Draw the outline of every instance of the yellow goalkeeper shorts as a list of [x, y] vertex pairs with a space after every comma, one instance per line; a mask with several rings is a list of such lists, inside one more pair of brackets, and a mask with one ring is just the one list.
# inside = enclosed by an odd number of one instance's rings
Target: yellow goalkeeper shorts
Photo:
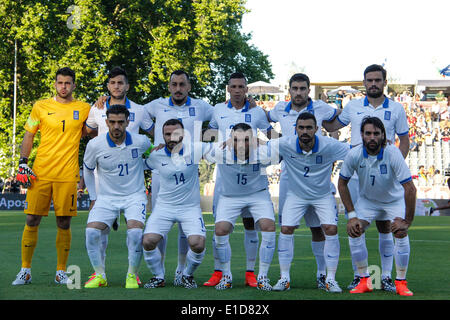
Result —
[[53, 205], [55, 212], [55, 216], [77, 216], [77, 182], [55, 182], [38, 179], [32, 182], [32, 186], [27, 190], [24, 213], [34, 215], [47, 216], [51, 206], [51, 200], [53, 200]]

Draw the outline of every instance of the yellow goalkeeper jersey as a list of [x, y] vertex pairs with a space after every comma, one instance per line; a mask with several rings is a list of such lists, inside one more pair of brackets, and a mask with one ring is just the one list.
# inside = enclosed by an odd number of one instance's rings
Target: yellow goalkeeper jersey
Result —
[[37, 101], [34, 105], [25, 126], [26, 130], [34, 134], [40, 129], [41, 135], [41, 140], [38, 148], [36, 157], [32, 168], [38, 179], [59, 182], [79, 181], [79, 165], [78, 161], [79, 145], [82, 132], [82, 128], [89, 114], [90, 109], [90, 105], [84, 102], [74, 100], [69, 103], [61, 103], [56, 101], [54, 97], [49, 99]]

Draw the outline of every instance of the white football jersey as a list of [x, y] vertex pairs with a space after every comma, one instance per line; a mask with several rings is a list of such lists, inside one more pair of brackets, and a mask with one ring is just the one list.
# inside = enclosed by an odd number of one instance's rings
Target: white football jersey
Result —
[[405, 111], [402, 104], [391, 100], [386, 97], [382, 105], [375, 107], [369, 104], [367, 97], [359, 99], [354, 99], [349, 101], [337, 118], [339, 122], [345, 126], [351, 124], [352, 128], [351, 133], [351, 145], [354, 146], [362, 144], [360, 129], [363, 118], [367, 116], [377, 117], [383, 122], [386, 132], [386, 138], [392, 142], [395, 142], [395, 135], [401, 136], [409, 134], [409, 128]]
[[[148, 133], [152, 129], [154, 125], [152, 120], [149, 115], [145, 110], [144, 106], [137, 104], [127, 98], [126, 99], [126, 107], [130, 113], [129, 118], [130, 121], [126, 131], [138, 134], [140, 128]], [[106, 111], [110, 106], [109, 102], [109, 98], [105, 103], [103, 109], [99, 109], [94, 106], [91, 107], [89, 115], [86, 121], [86, 126], [92, 129], [98, 130], [98, 136], [108, 132], [108, 128], [105, 121], [106, 119]]]
[[152, 145], [147, 136], [126, 132], [126, 139], [120, 146], [116, 145], [111, 139], [108, 133], [100, 135], [90, 140], [87, 145], [84, 156], [84, 167], [90, 170], [97, 168], [99, 185], [99, 190], [95, 190], [98, 196], [125, 196], [139, 192], [145, 192], [144, 169], [142, 158], [143, 153]]
[[279, 122], [281, 127], [281, 133], [285, 136], [297, 135], [296, 128], [296, 121], [300, 113], [308, 112], [314, 115], [316, 119], [318, 128], [318, 133], [321, 134], [322, 124], [323, 121], [329, 121], [333, 120], [338, 110], [320, 100], [314, 101], [310, 99], [307, 107], [299, 111], [297, 111], [291, 108], [292, 103], [283, 101], [279, 102], [273, 109], [268, 112], [270, 122]]
[[227, 140], [230, 136], [231, 130], [233, 126], [239, 123], [245, 123], [251, 126], [254, 131], [254, 137], [257, 133], [257, 129], [264, 131], [268, 131], [272, 128], [264, 111], [259, 107], [249, 108], [249, 102], [247, 101], [242, 109], [236, 109], [232, 106], [231, 101], [226, 104], [221, 102], [214, 107], [214, 111], [209, 127], [213, 129], [218, 129], [219, 133], [219, 138], [215, 141], [222, 141]]
[[165, 122], [170, 119], [178, 119], [183, 123], [185, 136], [186, 141], [197, 142], [202, 140], [202, 126], [204, 121], [210, 121], [214, 110], [214, 108], [205, 101], [188, 97], [186, 103], [181, 106], [174, 105], [171, 98], [159, 98], [152, 101], [144, 106], [152, 118], [155, 118], [155, 126], [154, 141], [155, 145], [164, 144], [162, 129]]
[[396, 201], [403, 198], [404, 194], [404, 190], [401, 185], [411, 180], [411, 173], [399, 149], [392, 145], [388, 145], [380, 151], [378, 155], [374, 156], [369, 156], [363, 145], [352, 148], [346, 157], [341, 168], [340, 174], [340, 178], [347, 180], [356, 172], [359, 178], [359, 185], [360, 195], [368, 199], [384, 203], [388, 203]]
[[179, 153], [172, 154], [166, 147], [157, 151], [153, 151], [145, 161], [148, 169], [153, 170], [158, 170], [160, 177], [160, 187], [156, 204], [161, 205], [192, 206], [200, 204], [199, 179], [198, 165], [203, 155], [210, 151], [211, 145], [212, 144], [198, 142], [192, 143], [184, 144]]
[[296, 194], [302, 199], [308, 200], [319, 198], [331, 192], [331, 182], [332, 165], [335, 161], [344, 159], [350, 149], [350, 145], [329, 137], [319, 135], [315, 135], [315, 144], [312, 150], [307, 153], [300, 148], [298, 136], [293, 136], [283, 137], [279, 139], [270, 140], [268, 144], [268, 149], [271, 154], [271, 159], [276, 159], [282, 157], [286, 167], [289, 181], [288, 190]]
[[252, 150], [252, 151], [248, 160], [244, 161], [237, 159], [235, 153], [228, 148], [222, 149], [219, 142], [219, 144], [214, 144], [215, 146], [205, 158], [210, 162], [216, 163], [218, 172], [217, 176], [220, 177], [221, 194], [225, 196], [239, 196], [252, 194], [268, 188], [268, 181], [265, 169], [267, 166], [267, 160], [263, 163], [259, 157], [260, 149]]

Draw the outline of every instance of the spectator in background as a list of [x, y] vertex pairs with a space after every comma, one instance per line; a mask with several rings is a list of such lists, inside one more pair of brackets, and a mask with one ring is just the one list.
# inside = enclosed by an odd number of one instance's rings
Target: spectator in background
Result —
[[2, 178], [0, 178], [0, 193], [3, 193], [3, 189], [5, 184]]
[[441, 134], [439, 129], [437, 128], [436, 127], [433, 131], [432, 136], [432, 141], [433, 145], [436, 145], [440, 143], [441, 138]]
[[433, 186], [442, 186], [443, 184], [443, 177], [439, 170], [435, 170], [433, 178]]
[[441, 136], [442, 141], [444, 142], [448, 142], [450, 139], [450, 132], [449, 127], [445, 127], [443, 132]]
[[419, 186], [426, 186], [427, 184], [427, 177], [425, 169], [423, 165], [420, 165], [419, 167], [418, 176], [418, 180]]
[[432, 121], [440, 121], [440, 110], [441, 108], [438, 100], [435, 100], [435, 101], [431, 108], [431, 115]]

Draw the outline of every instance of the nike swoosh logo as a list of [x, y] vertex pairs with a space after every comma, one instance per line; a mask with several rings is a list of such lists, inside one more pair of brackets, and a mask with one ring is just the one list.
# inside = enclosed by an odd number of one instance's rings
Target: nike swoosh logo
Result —
[[291, 155], [290, 157], [294, 159], [297, 157]]
[[289, 250], [287, 249], [283, 250], [278, 250], [278, 252], [287, 252]]
[[365, 166], [360, 165], [359, 167], [361, 168], [365, 168], [367, 166], [363, 165]]
[[48, 115], [52, 115], [56, 113], [57, 112], [48, 112]]
[[75, 210], [77, 209], [72, 209], [72, 208], [68, 210], [71, 212], [77, 211]]
[[164, 108], [164, 112], [169, 112], [171, 110], [165, 109]]
[[223, 116], [223, 118], [221, 115], [220, 119], [228, 118], [226, 117], [228, 116]]
[[338, 256], [339, 255], [332, 256], [328, 254], [328, 256], [327, 254], [328, 258], [337, 258]]
[[384, 257], [388, 258], [393, 256], [393, 254], [387, 255], [383, 254]]
[[275, 248], [275, 246], [269, 247], [271, 246], [266, 246], [267, 249], [271, 249]]
[[104, 159], [106, 159], [112, 156], [110, 155], [106, 156], [104, 156]]
[[250, 240], [250, 243], [257, 243], [260, 241], [256, 240]]
[[168, 165], [168, 163], [163, 163], [160, 165], [164, 166]]
[[357, 112], [357, 115], [363, 114], [365, 112]]

